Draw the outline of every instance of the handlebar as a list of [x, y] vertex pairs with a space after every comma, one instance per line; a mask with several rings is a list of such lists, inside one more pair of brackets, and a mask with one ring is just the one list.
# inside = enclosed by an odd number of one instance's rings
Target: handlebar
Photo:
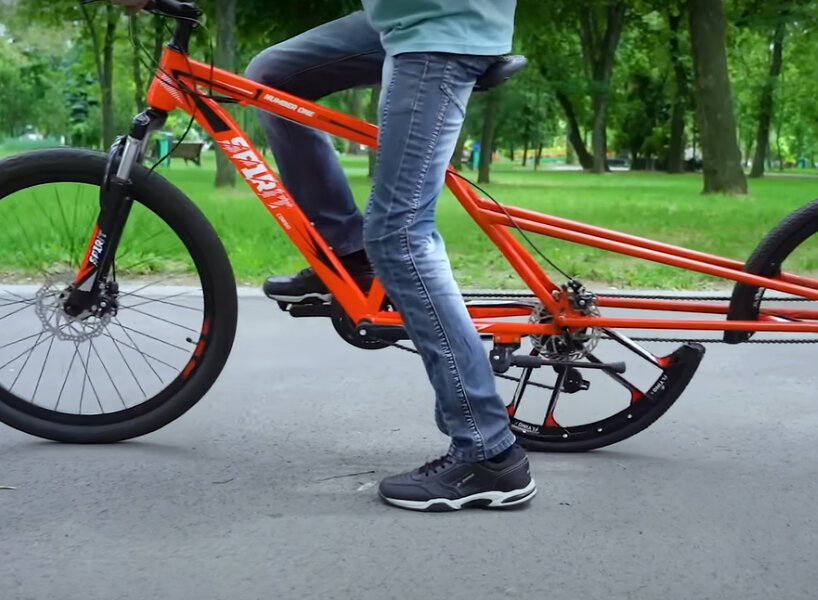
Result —
[[187, 19], [196, 20], [202, 15], [202, 11], [196, 6], [194, 2], [175, 0], [152, 0], [144, 9], [159, 14], [179, 19]]

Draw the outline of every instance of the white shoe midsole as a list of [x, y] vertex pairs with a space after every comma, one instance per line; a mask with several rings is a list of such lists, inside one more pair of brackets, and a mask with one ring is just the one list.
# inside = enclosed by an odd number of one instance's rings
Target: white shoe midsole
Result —
[[[432, 506], [443, 504], [454, 510], [460, 509], [466, 504], [479, 500], [487, 500], [491, 501], [487, 506], [491, 508], [512, 506], [530, 500], [536, 493], [536, 485], [533, 478], [528, 485], [524, 488], [507, 492], [495, 491], [482, 492], [461, 498], [455, 499], [436, 498], [425, 501], [414, 501], [391, 498], [384, 496], [385, 500], [394, 505], [404, 508], [416, 510], [426, 510]], [[503, 501], [519, 496], [517, 500], [509, 502]]]

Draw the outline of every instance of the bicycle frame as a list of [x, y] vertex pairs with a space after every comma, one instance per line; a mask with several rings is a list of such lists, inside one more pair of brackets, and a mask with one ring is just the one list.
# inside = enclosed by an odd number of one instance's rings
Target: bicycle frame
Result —
[[[467, 212], [502, 253], [527, 286], [554, 317], [550, 324], [507, 320], [511, 317], [530, 316], [535, 307], [516, 302], [468, 306], [478, 332], [492, 335], [496, 343], [515, 344], [525, 335], [550, 335], [564, 328], [598, 327], [681, 330], [807, 332], [818, 332], [818, 310], [781, 309], [752, 321], [622, 318], [584, 315], [572, 305], [569, 294], [553, 282], [511, 231], [516, 227], [526, 231], [748, 284], [818, 300], [818, 281], [784, 273], [774, 279], [745, 273], [741, 262], [518, 208], [504, 208], [479, 196], [450, 168], [445, 181], [448, 187]], [[368, 294], [362, 293], [315, 228], [309, 222], [275, 174], [220, 102], [228, 101], [261, 109], [278, 116], [373, 148], [378, 144], [376, 126], [195, 60], [172, 48], [166, 48], [148, 93], [148, 106], [166, 113], [178, 108], [189, 114], [212, 136], [258, 197], [313, 268], [354, 324], [401, 325], [398, 313], [380, 310], [386, 295], [377, 280]], [[729, 307], [721, 303], [608, 297], [597, 298], [598, 307], [726, 315]], [[812, 322], [782, 322], [782, 318], [816, 319]], [[204, 90], [219, 94], [218, 99], [204, 94]]]

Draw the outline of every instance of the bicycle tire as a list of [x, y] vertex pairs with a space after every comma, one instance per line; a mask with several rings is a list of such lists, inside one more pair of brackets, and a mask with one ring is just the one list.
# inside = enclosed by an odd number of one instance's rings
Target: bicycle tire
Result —
[[520, 445], [529, 450], [566, 453], [585, 452], [618, 443], [644, 430], [665, 414], [681, 395], [694, 375], [705, 352], [703, 345], [693, 343], [683, 345], [669, 356], [664, 358], [665, 365], [662, 374], [646, 392], [634, 398], [630, 406], [604, 419], [576, 426], [562, 427], [555, 424], [533, 425], [511, 418], [511, 429], [517, 438]]
[[[818, 200], [813, 200], [787, 216], [765, 236], [745, 263], [744, 272], [767, 277], [773, 277], [780, 273], [783, 262], [803, 243], [818, 232]], [[766, 288], [744, 283], [738, 283], [734, 286], [727, 318], [729, 320], [757, 320]], [[726, 331], [723, 339], [728, 343], [737, 344], [748, 340], [753, 336], [753, 332], [741, 331]]]
[[[157, 430], [180, 417], [205, 395], [219, 376], [231, 351], [237, 324], [237, 298], [235, 281], [230, 263], [220, 239], [199, 209], [178, 189], [165, 179], [141, 166], [135, 166], [132, 176], [131, 197], [161, 219], [189, 252], [201, 284], [205, 315], [196, 349], [186, 369], [161, 391], [140, 404], [112, 413], [86, 415], [61, 412], [23, 401], [4, 387], [0, 388], [0, 421], [16, 429], [38, 437], [66, 443], [112, 443], [141, 436]], [[73, 183], [99, 186], [103, 179], [107, 158], [103, 153], [75, 149], [52, 149], [25, 153], [0, 161], [0, 202], [11, 194], [44, 184]]]

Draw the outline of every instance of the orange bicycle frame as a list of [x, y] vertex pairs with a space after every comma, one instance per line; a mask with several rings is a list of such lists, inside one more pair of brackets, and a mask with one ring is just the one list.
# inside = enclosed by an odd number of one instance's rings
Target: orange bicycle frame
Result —
[[[525, 335], [551, 335], [565, 328], [596, 327], [681, 330], [807, 332], [818, 332], [818, 310], [776, 309], [776, 316], [761, 314], [758, 321], [624, 318], [586, 315], [574, 308], [563, 288], [554, 283], [511, 231], [518, 229], [747, 284], [818, 300], [818, 280], [784, 274], [771, 278], [745, 273], [741, 262], [518, 208], [502, 207], [480, 196], [450, 168], [445, 181], [448, 187], [467, 212], [491, 240], [554, 319], [548, 323], [509, 321], [510, 317], [530, 316], [534, 306], [501, 304], [468, 306], [476, 328], [482, 334], [491, 334], [497, 343], [517, 343]], [[277, 176], [220, 103], [226, 100], [244, 106], [251, 106], [304, 125], [375, 149], [377, 142], [377, 128], [371, 124], [195, 60], [171, 48], [166, 48], [147, 96], [149, 107], [167, 112], [178, 108], [192, 115], [221, 148], [354, 323], [366, 322], [375, 325], [401, 325], [397, 312], [381, 310], [385, 295], [377, 280], [366, 295], [357, 286], [315, 228], [304, 215]], [[729, 307], [720, 303], [628, 298], [598, 297], [597, 307], [726, 315]], [[814, 322], [783, 322], [781, 318], [814, 319]]]

